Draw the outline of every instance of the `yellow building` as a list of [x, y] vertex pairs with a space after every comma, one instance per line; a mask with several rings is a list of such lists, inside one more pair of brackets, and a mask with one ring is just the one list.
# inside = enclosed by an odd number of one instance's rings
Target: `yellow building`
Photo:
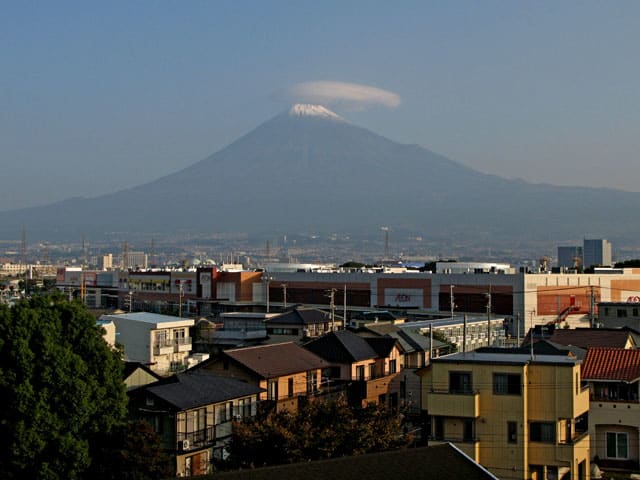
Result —
[[573, 357], [558, 355], [530, 355], [511, 352], [505, 348], [504, 352], [469, 352], [452, 354], [433, 359], [431, 365], [422, 370], [422, 406], [430, 420], [430, 443], [451, 442], [501, 479], [564, 480], [585, 480], [589, 478], [589, 439], [587, 422], [589, 405], [588, 388], [582, 388], [580, 380], [580, 361]]

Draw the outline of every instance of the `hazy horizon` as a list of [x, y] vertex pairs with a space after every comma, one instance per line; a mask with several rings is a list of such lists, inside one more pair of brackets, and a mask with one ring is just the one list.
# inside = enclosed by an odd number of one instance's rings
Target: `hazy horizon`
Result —
[[533, 4], [486, 2], [375, 4], [368, 2], [281, 2], [107, 3], [58, 2], [54, 4], [15, 3], [6, 5], [0, 23], [3, 54], [0, 59], [0, 153], [3, 167], [0, 210], [40, 205], [76, 196], [94, 196], [134, 186], [180, 170], [216, 152], [297, 101], [322, 104], [348, 120], [399, 143], [418, 144], [479, 171], [539, 183], [601, 187], [638, 191], [636, 153], [639, 141], [640, 113], [637, 80], [640, 67], [633, 60], [640, 35], [636, 27], [640, 3], [544, 2]]

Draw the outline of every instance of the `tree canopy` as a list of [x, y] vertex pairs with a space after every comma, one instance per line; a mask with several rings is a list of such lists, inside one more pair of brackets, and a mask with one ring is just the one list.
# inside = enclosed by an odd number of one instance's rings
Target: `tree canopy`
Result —
[[101, 441], [124, 422], [126, 413], [126, 396], [122, 379], [122, 364], [119, 353], [111, 348], [102, 338], [102, 330], [81, 304], [67, 301], [56, 295], [31, 298], [20, 302], [12, 308], [0, 304], [0, 439], [0, 468], [5, 478], [78, 479], [90, 466], [93, 449], [101, 448]]
[[382, 406], [372, 404], [359, 408], [350, 407], [344, 398], [329, 402], [315, 401], [304, 404], [295, 412], [284, 411], [268, 413], [266, 416], [235, 423], [230, 446], [230, 461], [228, 466], [232, 468], [260, 466], [297, 462], [376, 452], [407, 446], [413, 438], [403, 433], [401, 416], [390, 412]]

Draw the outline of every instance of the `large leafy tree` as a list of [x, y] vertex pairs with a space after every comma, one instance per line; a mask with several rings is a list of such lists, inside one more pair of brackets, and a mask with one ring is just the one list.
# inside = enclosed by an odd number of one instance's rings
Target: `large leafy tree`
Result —
[[363, 408], [351, 407], [343, 398], [335, 401], [325, 402], [318, 401], [306, 403], [295, 412], [284, 411], [268, 413], [264, 416], [242, 422], [235, 423], [230, 446], [229, 468], [253, 467], [369, 453], [398, 448], [408, 445], [412, 440], [411, 436], [403, 434], [402, 417], [389, 411], [382, 406], [370, 404]]
[[102, 444], [125, 420], [127, 400], [122, 379], [122, 364], [119, 353], [108, 346], [102, 337], [102, 330], [91, 315], [79, 303], [69, 302], [58, 296], [42, 296], [23, 301], [13, 307], [0, 306], [0, 439], [0, 469], [6, 478], [73, 479], [80, 478], [90, 465], [93, 451], [102, 448]]

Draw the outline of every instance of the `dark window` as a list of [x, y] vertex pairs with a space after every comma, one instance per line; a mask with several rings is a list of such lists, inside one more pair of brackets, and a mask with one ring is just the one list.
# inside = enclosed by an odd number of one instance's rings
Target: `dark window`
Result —
[[464, 394], [468, 394], [472, 393], [472, 376], [470, 372], [449, 372], [449, 387], [450, 393]]
[[606, 450], [608, 458], [624, 459], [628, 459], [628, 434], [619, 432], [606, 432]]
[[493, 394], [512, 395], [521, 395], [521, 378], [520, 374], [494, 373], [493, 378]]
[[356, 380], [364, 380], [365, 378], [365, 367], [362, 365], [356, 367]]
[[508, 421], [507, 424], [507, 442], [510, 443], [517, 443], [517, 422], [512, 421]]
[[294, 393], [294, 380], [293, 378], [289, 378], [288, 381], [288, 397], [293, 397]]
[[617, 317], [620, 318], [627, 317], [627, 310], [625, 309], [617, 309]]
[[473, 419], [464, 419], [463, 424], [463, 441], [473, 441], [474, 439], [474, 423]]
[[556, 427], [554, 423], [550, 422], [530, 422], [530, 441], [537, 442], [551, 443], [555, 443], [556, 435]]
[[395, 359], [389, 361], [389, 373], [391, 374], [396, 373], [397, 370], [396, 361]]

